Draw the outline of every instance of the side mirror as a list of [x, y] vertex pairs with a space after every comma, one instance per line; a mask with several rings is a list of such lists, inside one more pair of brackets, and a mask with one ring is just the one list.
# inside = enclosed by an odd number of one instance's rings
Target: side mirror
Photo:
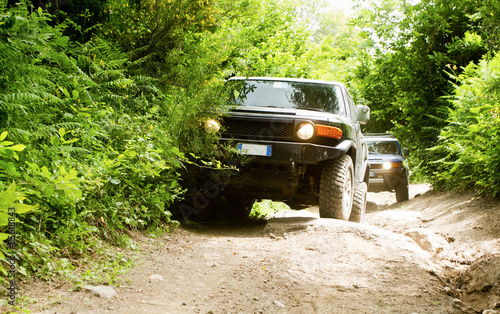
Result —
[[408, 157], [409, 153], [409, 149], [407, 148], [403, 148], [403, 157], [406, 158]]
[[356, 108], [356, 119], [360, 124], [365, 125], [368, 123], [370, 116], [370, 110], [368, 106], [364, 105], [357, 105]]

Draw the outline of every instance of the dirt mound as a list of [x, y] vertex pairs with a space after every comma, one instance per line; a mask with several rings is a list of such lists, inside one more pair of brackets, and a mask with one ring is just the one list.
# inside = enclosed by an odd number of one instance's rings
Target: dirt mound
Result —
[[456, 276], [454, 279], [459, 289], [458, 291], [462, 294], [462, 299], [477, 311], [485, 309], [493, 309], [500, 310], [500, 255], [486, 255], [473, 263], [470, 268]]
[[388, 201], [389, 196], [384, 198], [380, 193], [370, 196], [367, 211], [367, 221], [371, 224], [398, 233], [407, 234], [412, 230], [424, 230], [434, 234], [449, 243], [438, 253], [434, 254], [434, 258], [443, 268], [443, 278], [452, 289], [451, 295], [461, 299], [468, 307], [468, 311], [479, 312], [490, 309], [500, 310], [499, 286], [500, 282], [500, 200], [478, 197], [471, 193], [438, 193], [424, 190], [421, 196], [402, 204]]

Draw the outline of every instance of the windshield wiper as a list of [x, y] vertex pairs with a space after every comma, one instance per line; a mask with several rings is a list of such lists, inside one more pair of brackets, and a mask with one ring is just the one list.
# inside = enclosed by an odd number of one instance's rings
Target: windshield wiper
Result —
[[276, 108], [289, 109], [294, 110], [292, 109], [308, 110], [321, 112], [325, 112], [326, 111], [322, 109], [312, 108], [295, 108], [283, 107], [275, 106], [269, 105], [271, 106], [264, 106], [262, 107], [272, 108]]
[[326, 111], [322, 109], [312, 108], [298, 108], [296, 109], [307, 110], [322, 112], [324, 112]]

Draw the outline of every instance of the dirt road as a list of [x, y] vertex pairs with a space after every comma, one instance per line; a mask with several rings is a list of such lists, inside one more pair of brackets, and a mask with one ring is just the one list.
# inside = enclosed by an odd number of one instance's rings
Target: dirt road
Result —
[[441, 194], [427, 193], [414, 199], [413, 195], [427, 191], [427, 186], [411, 186], [412, 196], [409, 202], [397, 203], [392, 193], [369, 193], [366, 219], [364, 225], [330, 219], [318, 219], [317, 213], [304, 211], [282, 214], [266, 222], [246, 222], [238, 225], [220, 224], [207, 225], [204, 231], [180, 228], [160, 239], [139, 238], [145, 253], [142, 263], [134, 267], [120, 286], [112, 287], [117, 294], [110, 298], [99, 297], [88, 291], [71, 292], [64, 288], [50, 291], [51, 296], [57, 295], [57, 301], [49, 305], [46, 298], [49, 293], [38, 290], [39, 305], [33, 305], [34, 312], [49, 313], [456, 313], [464, 312], [479, 313], [487, 309], [500, 308], [500, 206], [498, 202], [463, 194]]

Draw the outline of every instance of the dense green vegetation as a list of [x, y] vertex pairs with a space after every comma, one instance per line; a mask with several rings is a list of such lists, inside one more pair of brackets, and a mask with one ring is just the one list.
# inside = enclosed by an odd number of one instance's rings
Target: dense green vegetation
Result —
[[466, 67], [462, 74], [454, 78], [457, 82], [454, 93], [450, 98], [453, 105], [448, 118], [449, 123], [442, 129], [438, 143], [432, 150], [435, 154], [443, 158], [434, 161], [435, 167], [434, 172], [436, 177], [433, 181], [436, 187], [451, 189], [455, 188], [475, 190], [483, 194], [500, 196], [500, 146], [498, 142], [500, 135], [500, 77], [498, 76], [500, 68], [500, 54], [497, 54], [491, 61], [482, 60], [479, 64], [471, 64]]
[[[428, 150], [436, 145], [442, 129], [451, 122], [447, 119], [454, 104], [449, 97], [460, 83], [457, 77], [470, 62], [478, 63], [482, 58], [487, 62], [498, 50], [499, 3], [492, 1], [472, 1], [468, 0], [448, 1], [432, 1], [424, 0], [416, 5], [411, 5], [405, 2], [387, 0], [363, 7], [355, 18], [356, 24], [377, 31], [371, 35], [377, 39], [371, 58], [363, 60], [365, 67], [358, 67], [356, 78], [361, 80], [358, 86], [359, 93], [373, 110], [375, 120], [369, 124], [368, 129], [379, 131], [390, 129], [411, 149], [413, 171], [428, 178], [434, 184], [440, 177], [435, 162], [441, 158]], [[455, 185], [438, 183], [435, 187], [459, 187]], [[483, 192], [496, 196], [493, 186]], [[457, 177], [455, 181], [475, 181], [465, 177]], [[498, 73], [499, 69], [492, 69]]]
[[[359, 2], [354, 14], [349, 18], [316, 2], [253, 0], [95, 0], [75, 2], [65, 9], [48, 4], [47, 11], [24, 2], [14, 5], [0, 4], [0, 223], [1, 239], [7, 239], [9, 208], [15, 207], [18, 214], [16, 255], [19, 273], [49, 279], [57, 273], [68, 276], [64, 270], [83, 269], [88, 255], [117, 256], [106, 247], [131, 245], [125, 232], [132, 227], [158, 231], [171, 226], [176, 202], [183, 198], [182, 172], [197, 167], [223, 167], [225, 158], [232, 151], [216, 145], [216, 136], [206, 134], [200, 122], [214, 112], [223, 112], [225, 107], [224, 78], [231, 75], [300, 77], [340, 81], [346, 84], [357, 102], [369, 105], [372, 110], [372, 121], [366, 129], [372, 132], [393, 131], [411, 151], [412, 168], [416, 177], [429, 180], [438, 189], [471, 189], [490, 196], [499, 196], [500, 152], [498, 142], [499, 126], [500, 60], [497, 54], [500, 44], [500, 4], [493, 0], [422, 1], [416, 5], [393, 0]], [[113, 268], [102, 268], [102, 274], [87, 280], [112, 281]], [[115, 258], [114, 268], [128, 264], [127, 258]], [[7, 261], [3, 259], [2, 273], [6, 276]], [[5, 256], [13, 254], [7, 247], [2, 247]]]

